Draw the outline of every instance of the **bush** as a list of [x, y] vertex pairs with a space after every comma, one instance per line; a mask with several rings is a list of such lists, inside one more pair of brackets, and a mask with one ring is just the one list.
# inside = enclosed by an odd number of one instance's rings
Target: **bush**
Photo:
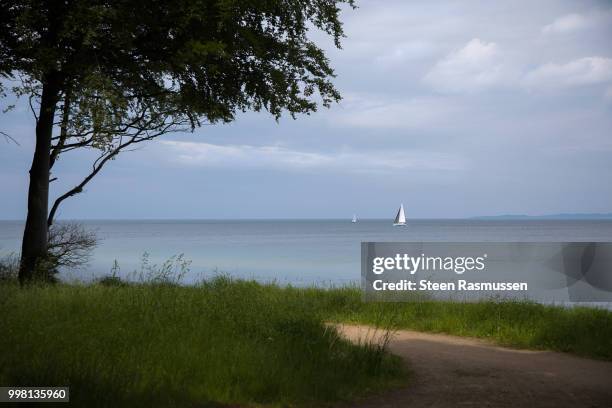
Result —
[[19, 266], [20, 262], [19, 261], [20, 258], [18, 254], [11, 252], [0, 259], [0, 281], [16, 281], [18, 276]]
[[[46, 256], [38, 259], [35, 266], [34, 275], [36, 281], [53, 283], [57, 282], [57, 275], [61, 268], [74, 269], [87, 265], [91, 257], [93, 251], [97, 245], [97, 238], [94, 232], [86, 230], [81, 224], [69, 222], [61, 222], [63, 223], [54, 224], [49, 228], [47, 252]], [[17, 272], [19, 268], [19, 262], [17, 262]]]
[[95, 232], [86, 230], [81, 224], [75, 223], [59, 223], [51, 226], [49, 230], [48, 245], [49, 258], [56, 269], [61, 267], [72, 268], [77, 268], [86, 265], [90, 260], [92, 251], [97, 245], [97, 238]]

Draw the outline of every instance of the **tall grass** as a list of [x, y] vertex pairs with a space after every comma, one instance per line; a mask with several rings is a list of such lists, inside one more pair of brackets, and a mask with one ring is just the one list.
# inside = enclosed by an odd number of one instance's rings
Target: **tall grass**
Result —
[[309, 295], [314, 298], [313, 303], [328, 320], [375, 325], [383, 324], [387, 327], [485, 338], [501, 345], [523, 348], [560, 351], [603, 360], [612, 360], [612, 311], [588, 307], [573, 307], [569, 308], [540, 304], [528, 301], [492, 300], [465, 303], [461, 302], [430, 300], [423, 300], [401, 303], [362, 303], [361, 292], [358, 288], [345, 288], [328, 291], [311, 290]]
[[268, 285], [219, 278], [198, 286], [188, 287], [163, 282], [159, 283], [119, 285], [65, 285], [35, 286], [21, 289], [14, 284], [0, 284], [0, 385], [70, 385], [72, 402], [84, 406], [218, 406], [222, 404], [260, 404], [266, 406], [320, 406], [332, 401], [351, 398], [386, 387], [405, 378], [399, 359], [376, 347], [350, 344], [324, 323], [323, 317], [302, 294]]
[[347, 342], [327, 322], [362, 323], [384, 328], [403, 328], [486, 338], [503, 345], [562, 351], [612, 361], [612, 312], [589, 308], [562, 308], [521, 301], [486, 301], [467, 303], [424, 300], [405, 303], [363, 303], [359, 288], [328, 289], [281, 287], [220, 277], [194, 286], [181, 286], [176, 278], [185, 268], [184, 260], [178, 257], [159, 266], [144, 263], [135, 282], [126, 283], [114, 275], [91, 285], [63, 284], [20, 287], [12, 280], [0, 282], [0, 385], [67, 385], [71, 387], [71, 401], [80, 406], [177, 406], [218, 407], [227, 405], [317, 407], [339, 400], [355, 398], [406, 381], [406, 374], [399, 359], [386, 352], [387, 335], [382, 343], [353, 345]]

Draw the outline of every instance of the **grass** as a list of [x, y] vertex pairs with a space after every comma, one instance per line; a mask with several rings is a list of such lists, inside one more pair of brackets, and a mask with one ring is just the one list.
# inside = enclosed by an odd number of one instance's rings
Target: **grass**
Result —
[[71, 401], [84, 406], [173, 406], [216, 407], [224, 405], [317, 407], [383, 390], [391, 386], [406, 383], [407, 376], [399, 360], [377, 345], [351, 345], [324, 323], [330, 321], [366, 324], [486, 338], [500, 344], [525, 348], [557, 350], [612, 361], [612, 312], [584, 307], [569, 309], [526, 302], [490, 301], [463, 303], [424, 300], [407, 303], [363, 303], [358, 288], [302, 289], [219, 278], [195, 286], [182, 286], [167, 283], [127, 284], [117, 279], [106, 279], [103, 284], [34, 286], [22, 289], [13, 283], [0, 283], [0, 385], [71, 385]]
[[213, 281], [190, 287], [164, 283], [122, 285], [110, 280], [106, 284], [33, 286], [21, 289], [15, 284], [0, 284], [0, 385], [70, 385], [71, 401], [79, 406], [182, 406], [213, 407], [235, 404], [253, 406], [322, 406], [337, 400], [352, 399], [405, 381], [406, 375], [398, 358], [376, 345], [353, 345], [338, 336], [336, 331], [326, 325], [322, 315], [311, 307], [312, 303], [296, 292], [255, 283], [218, 278]]
[[493, 300], [486, 300], [475, 302], [460, 302], [433, 300], [422, 300], [400, 303], [362, 303], [361, 292], [358, 288], [345, 288], [327, 291], [309, 289], [314, 303], [330, 321], [377, 325], [382, 325], [386, 327], [483, 338], [501, 345], [519, 348], [560, 351], [597, 359], [612, 361], [612, 311], [589, 307], [576, 307], [568, 308], [550, 305], [544, 305], [529, 301]]

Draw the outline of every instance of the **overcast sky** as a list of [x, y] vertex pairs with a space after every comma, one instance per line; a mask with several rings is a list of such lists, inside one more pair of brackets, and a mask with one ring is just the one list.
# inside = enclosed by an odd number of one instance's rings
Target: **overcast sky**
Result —
[[[409, 218], [459, 217], [513, 213], [534, 214], [569, 212], [612, 212], [612, 2], [582, 1], [359, 1], [359, 9], [343, 12], [346, 35], [342, 50], [335, 50], [329, 40], [322, 39], [338, 75], [335, 82], [345, 98], [340, 104], [310, 116], [276, 122], [267, 114], [243, 114], [232, 125], [209, 126], [190, 134], [172, 135], [151, 143], [139, 151], [126, 153], [107, 166], [82, 194], [66, 202], [58, 214], [63, 218], [350, 218], [354, 212], [363, 218], [392, 217], [401, 201]], [[28, 170], [34, 145], [33, 118], [22, 104], [13, 112], [0, 116], [0, 129], [19, 140], [20, 146], [0, 140], [0, 219], [25, 219]], [[91, 156], [87, 153], [66, 154], [56, 165], [59, 182], [52, 183], [52, 196], [57, 196], [87, 172]]]

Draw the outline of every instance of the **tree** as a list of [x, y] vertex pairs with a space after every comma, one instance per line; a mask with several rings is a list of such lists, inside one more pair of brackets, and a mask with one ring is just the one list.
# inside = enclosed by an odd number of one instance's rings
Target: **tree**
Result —
[[[12, 92], [29, 100], [36, 122], [36, 145], [30, 172], [27, 216], [23, 239], [19, 277], [22, 284], [35, 278], [37, 266], [48, 254], [48, 232], [58, 207], [64, 200], [77, 194], [111, 160], [126, 149], [169, 132], [192, 130], [202, 125], [233, 121], [237, 112], [267, 110], [277, 119], [283, 114], [310, 114], [320, 104], [327, 107], [341, 98], [331, 81], [334, 73], [324, 52], [308, 35], [316, 29], [332, 37], [337, 48], [344, 33], [339, 16], [342, 4], [354, 7], [353, 0], [106, 0], [3, 0], [0, 4], [0, 76], [18, 81]], [[99, 157], [81, 183], [58, 197], [49, 211], [49, 186], [52, 169], [64, 152], [83, 148], [99, 150]]]

